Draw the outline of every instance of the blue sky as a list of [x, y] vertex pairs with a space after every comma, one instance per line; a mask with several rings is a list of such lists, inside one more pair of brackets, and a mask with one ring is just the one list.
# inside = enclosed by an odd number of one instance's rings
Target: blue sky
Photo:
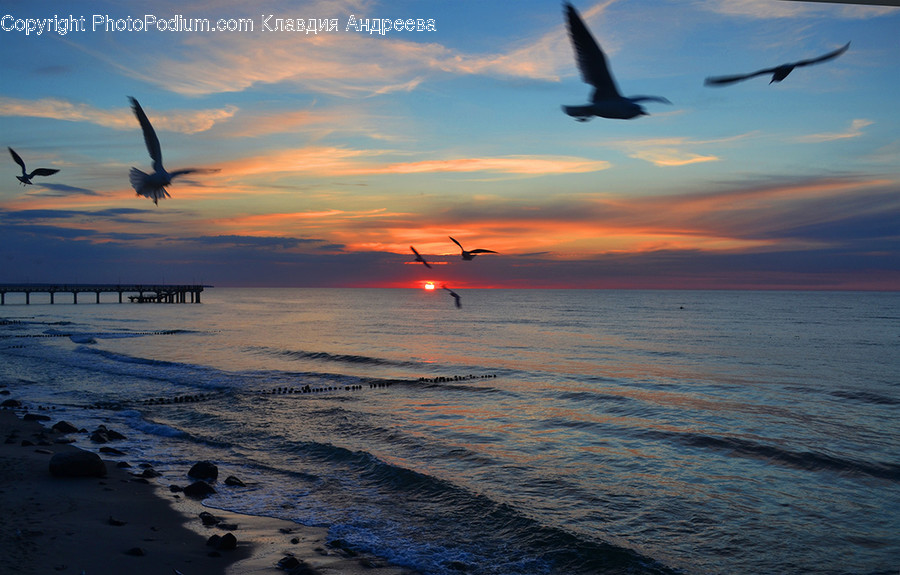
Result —
[[[617, 1], [574, 3], [606, 54], [623, 95], [664, 95], [673, 105], [646, 103], [649, 116], [627, 121], [598, 119], [582, 124], [563, 114], [560, 105], [586, 103], [590, 89], [579, 77], [559, 2], [358, 2], [71, 2], [7, 1], [2, 4], [0, 135], [30, 166], [61, 169], [25, 188], [15, 180], [19, 167], [7, 156], [0, 169], [0, 282], [194, 282], [223, 285], [416, 286], [427, 280], [459, 287], [574, 287], [890, 289], [900, 288], [900, 122], [895, 95], [900, 91], [900, 10], [896, 8], [777, 0]], [[159, 205], [134, 195], [127, 178], [131, 165], [147, 171], [151, 163], [127, 97], [137, 98], [157, 130], [168, 170], [194, 166], [218, 171], [177, 178]], [[253, 32], [111, 31], [92, 27], [95, 14], [115, 20], [151, 16], [253, 21]], [[836, 60], [796, 70], [780, 85], [761, 77], [725, 87], [704, 87], [705, 76], [746, 72], [823, 54], [850, 41], [850, 49]], [[350, 18], [433, 20], [434, 29], [370, 34], [346, 27]], [[338, 19], [337, 29], [316, 34], [264, 30], [266, 19]], [[25, 34], [17, 20], [85, 17], [84, 32]], [[450, 235], [468, 247], [500, 251], [463, 263]], [[411, 263], [410, 244], [437, 264], [432, 271]]]

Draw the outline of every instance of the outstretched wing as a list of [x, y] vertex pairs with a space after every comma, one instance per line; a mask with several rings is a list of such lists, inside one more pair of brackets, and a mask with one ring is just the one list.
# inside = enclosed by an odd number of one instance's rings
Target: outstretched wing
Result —
[[575, 52], [578, 65], [584, 81], [596, 88], [592, 101], [621, 97], [611, 75], [605, 56], [597, 43], [575, 9], [571, 4], [567, 4], [566, 9], [569, 35]]
[[412, 251], [416, 256], [416, 261], [421, 261], [425, 266], [426, 267], [430, 269], [431, 267], [429, 263], [421, 256], [413, 246], [409, 246]]
[[186, 169], [176, 170], [169, 173], [170, 178], [173, 179], [179, 176], [194, 173], [215, 173], [220, 171], [219, 169], [211, 168], [188, 168]]
[[150, 156], [153, 160], [153, 166], [155, 171], [159, 171], [163, 170], [162, 161], [161, 147], [157, 136], [154, 129], [139, 103], [134, 97], [128, 97], [131, 102], [133, 111], [139, 122], [143, 132], [146, 146]]
[[26, 168], [24, 162], [21, 158], [11, 147], [7, 147], [13, 159], [22, 169], [24, 176]]
[[447, 236], [460, 248], [460, 249], [464, 251], [464, 249], [460, 243], [452, 237]]
[[850, 43], [850, 41], [842, 47], [819, 57], [800, 61], [794, 64], [794, 66], [804, 66], [818, 63], [833, 59], [839, 56], [848, 50]]
[[492, 250], [484, 249], [474, 249], [469, 252], [469, 253], [473, 254], [486, 253], [493, 253], [495, 254], [499, 252], [497, 252]]
[[56, 173], [60, 170], [56, 169], [39, 168], [32, 171], [29, 177], [40, 176], [48, 176]]
[[757, 76], [770, 74], [774, 73], [777, 68], [769, 68], [746, 74], [708, 77], [706, 78], [704, 83], [708, 86], [725, 85], [749, 79]]
[[631, 96], [627, 98], [633, 102], [648, 101], [654, 101], [671, 105], [671, 102], [667, 98], [658, 96], [642, 96]]

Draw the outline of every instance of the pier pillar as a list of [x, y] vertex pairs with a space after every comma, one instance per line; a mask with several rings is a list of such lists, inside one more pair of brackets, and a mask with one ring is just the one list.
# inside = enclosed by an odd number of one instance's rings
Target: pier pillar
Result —
[[5, 292], [1, 292], [3, 293], [0, 293], [0, 305], [5, 305]]
[[29, 305], [30, 303], [30, 292], [28, 291], [25, 292], [26, 296], [26, 305]]
[[100, 291], [97, 291], [96, 294], [96, 303], [99, 304], [100, 302]]
[[55, 303], [54, 300], [54, 298], [55, 292], [51, 291], [50, 294], [50, 301], [51, 305]]
[[120, 291], [118, 293], [118, 303], [123, 303], [122, 296], [123, 298], [123, 293], [124, 292]]
[[78, 292], [77, 291], [73, 291], [73, 304], [77, 304], [78, 302], [77, 298], [78, 294]]

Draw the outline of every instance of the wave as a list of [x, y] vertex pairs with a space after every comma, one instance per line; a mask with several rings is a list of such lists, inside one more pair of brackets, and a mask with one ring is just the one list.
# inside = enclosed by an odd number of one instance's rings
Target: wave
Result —
[[125, 410], [120, 413], [127, 421], [129, 426], [145, 434], [161, 437], [170, 438], [174, 437], [181, 438], [189, 438], [189, 433], [164, 424], [157, 423], [147, 419], [139, 412], [135, 410]]
[[[442, 479], [383, 461], [365, 451], [356, 451], [326, 443], [302, 442], [283, 447], [317, 469], [330, 469], [341, 478], [343, 504], [351, 506], [350, 516], [332, 522], [331, 535], [343, 539], [350, 547], [384, 556], [389, 560], [432, 574], [469, 573], [479, 575], [497, 575], [511, 573], [564, 573], [572, 575], [633, 573], [642, 574], [667, 574], [676, 572], [635, 551], [606, 542], [590, 540], [559, 527], [545, 525], [512, 506]], [[380, 510], [376, 516], [363, 516], [373, 504]], [[379, 505], [375, 500], [382, 498], [391, 505]], [[359, 501], [353, 502], [353, 493], [359, 493]]]
[[839, 390], [831, 393], [832, 396], [859, 402], [880, 405], [896, 405], [900, 404], [900, 400], [890, 397], [867, 391], [849, 391]]
[[687, 446], [715, 450], [734, 456], [765, 460], [789, 467], [806, 471], [824, 471], [854, 475], [863, 475], [893, 481], [900, 481], [900, 464], [854, 460], [811, 451], [796, 451], [736, 437], [717, 437], [688, 433], [677, 433], [646, 430], [642, 435], [665, 440], [672, 440]]
[[273, 356], [277, 356], [300, 361], [311, 360], [330, 362], [355, 364], [379, 366], [402, 367], [421, 367], [420, 363], [408, 361], [401, 361], [354, 354], [339, 354], [327, 352], [314, 352], [298, 350], [283, 350], [264, 347], [251, 347], [250, 351], [262, 352]]

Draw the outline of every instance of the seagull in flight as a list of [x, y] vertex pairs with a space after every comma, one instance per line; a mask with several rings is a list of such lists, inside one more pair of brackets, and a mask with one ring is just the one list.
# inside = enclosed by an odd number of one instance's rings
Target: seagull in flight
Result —
[[454, 298], [456, 307], [461, 309], [461, 299], [459, 295], [458, 294], [447, 287], [446, 286], [442, 286], [443, 289], [449, 292], [449, 295]]
[[34, 183], [30, 180], [35, 176], [48, 176], [56, 173], [60, 170], [56, 169], [38, 168], [27, 174], [27, 172], [25, 164], [21, 157], [10, 147], [7, 147], [13, 159], [22, 169], [22, 176], [16, 176], [19, 181], [24, 185], [31, 185]]
[[761, 75], [773, 74], [769, 84], [780, 82], [786, 78], [796, 67], [801, 67], [823, 62], [836, 58], [845, 52], [850, 47], [850, 42], [838, 49], [818, 57], [792, 63], [788, 63], [747, 74], [722, 76], [708, 77], [705, 80], [705, 85], [710, 86], [721, 86], [752, 78]]
[[569, 34], [583, 81], [594, 87], [590, 104], [577, 106], [563, 106], [563, 112], [583, 123], [595, 116], [613, 119], [630, 119], [647, 114], [644, 109], [638, 102], [645, 101], [654, 101], [671, 104], [666, 98], [655, 96], [642, 96], [622, 97], [612, 76], [606, 59], [600, 47], [572, 5], [567, 3], [566, 9]]
[[486, 253], [497, 253], [496, 251], [484, 249], [475, 249], [470, 251], [466, 251], [458, 241], [452, 237], [447, 236], [461, 249], [461, 256], [463, 260], [469, 261], [473, 259], [477, 254]]
[[414, 261], [417, 262], [421, 262], [427, 268], [431, 269], [431, 265], [419, 254], [413, 246], [410, 246], [410, 248], [415, 255], [416, 257]]
[[137, 100], [129, 96], [133, 111], [139, 122], [142, 129], [145, 142], [150, 156], [153, 161], [153, 174], [147, 174], [136, 168], [132, 167], [129, 175], [131, 184], [138, 195], [150, 198], [158, 206], [158, 200], [170, 196], [165, 187], [169, 185], [174, 178], [186, 174], [198, 172], [209, 172], [217, 170], [185, 169], [167, 172], [163, 166], [160, 142], [148, 118]]

